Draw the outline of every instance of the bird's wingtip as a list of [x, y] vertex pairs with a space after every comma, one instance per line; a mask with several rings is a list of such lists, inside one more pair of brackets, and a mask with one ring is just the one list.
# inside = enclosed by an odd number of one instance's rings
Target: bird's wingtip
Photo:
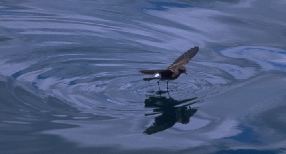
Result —
[[195, 46], [192, 48], [198, 50], [199, 48], [199, 46]]
[[190, 49], [188, 51], [195, 53], [197, 53], [199, 50], [199, 46], [195, 46]]

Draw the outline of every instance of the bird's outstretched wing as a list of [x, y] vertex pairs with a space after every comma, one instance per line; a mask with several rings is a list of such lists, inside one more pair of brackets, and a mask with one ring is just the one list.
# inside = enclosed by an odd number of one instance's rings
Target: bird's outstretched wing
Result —
[[141, 73], [146, 74], [152, 75], [153, 74], [160, 73], [165, 71], [167, 70], [162, 70], [164, 69], [160, 70], [140, 70]]
[[167, 68], [172, 70], [183, 66], [189, 62], [189, 60], [195, 56], [199, 50], [199, 47], [195, 47], [193, 48], [192, 48], [187, 51], [175, 60], [174, 63], [169, 66], [169, 67]]

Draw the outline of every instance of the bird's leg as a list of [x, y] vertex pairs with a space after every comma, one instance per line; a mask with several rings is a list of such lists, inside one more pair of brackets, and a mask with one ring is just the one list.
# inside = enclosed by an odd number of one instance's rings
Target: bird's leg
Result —
[[169, 81], [167, 79], [167, 91], [169, 91], [168, 83]]
[[167, 93], [170, 99], [171, 98], [172, 98], [170, 95], [169, 91], [167, 91]]
[[158, 79], [157, 83], [159, 88], [159, 93], [161, 91], [160, 88], [160, 81]]
[[171, 97], [169, 91], [168, 83], [169, 81], [167, 79], [167, 92], [169, 97]]

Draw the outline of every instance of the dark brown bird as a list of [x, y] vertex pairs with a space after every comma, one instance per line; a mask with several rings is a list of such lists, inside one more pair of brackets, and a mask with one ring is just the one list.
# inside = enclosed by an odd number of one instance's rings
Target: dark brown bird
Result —
[[178, 78], [182, 73], [186, 73], [186, 69], [185, 65], [189, 62], [190, 59], [196, 55], [199, 50], [199, 47], [196, 47], [192, 48], [187, 51], [175, 60], [167, 69], [149, 70], [140, 70], [141, 73], [148, 75], [152, 75], [154, 76], [149, 78], [145, 78], [142, 80], [148, 81], [156, 79], [158, 79], [158, 85], [160, 80], [167, 80], [167, 89], [168, 87], [168, 80], [174, 80]]

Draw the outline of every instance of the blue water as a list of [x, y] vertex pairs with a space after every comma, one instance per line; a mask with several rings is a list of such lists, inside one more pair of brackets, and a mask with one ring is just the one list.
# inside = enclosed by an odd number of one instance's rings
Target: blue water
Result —
[[[249, 154], [258, 153], [281, 154], [286, 152], [286, 37], [286, 0], [211, 0], [147, 0], [64, 0], [58, 1], [36, 0], [0, 0], [0, 154], [77, 154], [112, 153], [116, 154], [137, 153], [186, 153]], [[150, 68], [165, 68], [181, 54], [193, 46], [200, 46], [200, 51], [187, 66], [188, 73], [169, 83], [169, 95], [166, 91], [166, 82], [161, 82], [160, 91], [155, 81], [145, 82], [138, 70]]]

